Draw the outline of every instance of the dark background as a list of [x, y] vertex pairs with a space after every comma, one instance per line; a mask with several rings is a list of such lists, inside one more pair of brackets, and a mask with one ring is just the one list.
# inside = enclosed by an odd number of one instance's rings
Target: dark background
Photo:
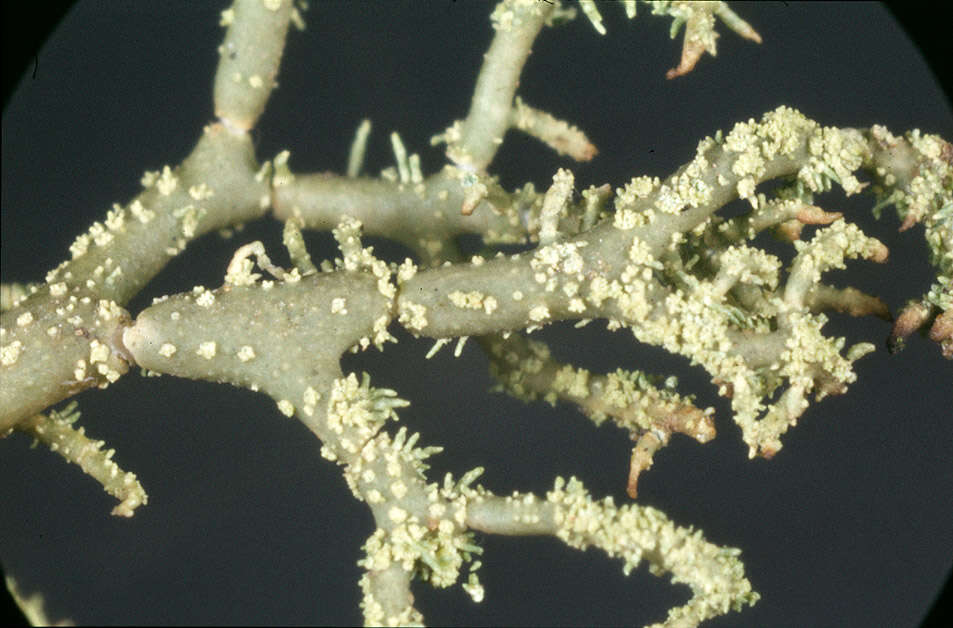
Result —
[[[0, 444], [0, 560], [26, 593], [46, 592], [51, 615], [83, 623], [350, 624], [360, 622], [357, 558], [374, 524], [303, 426], [278, 414], [271, 399], [231, 387], [130, 374], [105, 391], [87, 392], [79, 399], [87, 432], [116, 448], [118, 463], [139, 475], [151, 499], [131, 521], [108, 516], [115, 501], [75, 468], [18, 433]], [[750, 460], [727, 408], [699, 369], [596, 323], [582, 330], [558, 324], [536, 334], [552, 342], [555, 355], [601, 372], [618, 367], [677, 374], [700, 406], [715, 405], [719, 437], [707, 446], [676, 436], [640, 481], [640, 502], [660, 508], [678, 523], [701, 528], [714, 543], [741, 548], [747, 575], [763, 598], [756, 606], [709, 623], [714, 626], [907, 626], [919, 624], [953, 565], [953, 366], [919, 336], [893, 357], [881, 348], [889, 324], [832, 315], [825, 332], [878, 343], [880, 350], [856, 363], [859, 379], [846, 394], [811, 406], [773, 461]], [[522, 77], [520, 92], [527, 101], [583, 128], [601, 152], [592, 163], [576, 167], [530, 139], [511, 133], [491, 168], [509, 189], [530, 179], [543, 188], [560, 165], [574, 169], [578, 188], [644, 174], [665, 176], [690, 159], [701, 137], [787, 103], [825, 125], [885, 125], [896, 133], [915, 127], [953, 140], [950, 101], [887, 8], [872, 3], [766, 3], [732, 5], [763, 35], [762, 46], [741, 39], [721, 25], [718, 58], [704, 57], [690, 75], [666, 82], [664, 72], [678, 63], [682, 39], [668, 40], [669, 19], [652, 16], [643, 4], [634, 23], [627, 23], [622, 8], [601, 4], [609, 34], [600, 38], [585, 19], [542, 33]], [[142, 171], [181, 162], [212, 115], [211, 83], [222, 33], [214, 3], [93, 3], [77, 5], [38, 55], [14, 35], [28, 35], [39, 18], [6, 14], [4, 44], [27, 52], [19, 62], [4, 49], [4, 74], [26, 72], [2, 116], [2, 281], [36, 281], [67, 256], [70, 242], [112, 205], [136, 196]], [[343, 170], [353, 131], [364, 116], [374, 123], [366, 170], [373, 173], [392, 163], [387, 135], [396, 129], [430, 174], [444, 159], [428, 140], [467, 112], [473, 81], [491, 36], [488, 3], [317, 2], [306, 15], [307, 31], [291, 33], [277, 89], [255, 133], [259, 160], [289, 147], [294, 171]], [[485, 359], [473, 344], [455, 361], [448, 348], [425, 362], [431, 342], [398, 333], [399, 344], [343, 359], [345, 371], [370, 371], [374, 385], [392, 387], [413, 404], [401, 414], [403, 424], [446, 451], [432, 460], [432, 479], [484, 465], [483, 484], [503, 495], [513, 490], [546, 492], [557, 475], [580, 477], [595, 496], [611, 495], [622, 504], [631, 443], [611, 425], [596, 429], [571, 408], [528, 405], [491, 394]], [[476, 606], [458, 587], [436, 592], [427, 585], [414, 586], [419, 608], [431, 624], [634, 625], [663, 620], [667, 609], [688, 599], [688, 590], [638, 570], [628, 577], [599, 551], [577, 552], [551, 539], [482, 537], [486, 601]], [[871, 196], [850, 199], [833, 192], [818, 199], [827, 210], [844, 211], [892, 250], [887, 268], [856, 260], [825, 279], [878, 294], [895, 310], [927, 288], [931, 277], [920, 227], [898, 235], [896, 216], [870, 221]], [[234, 248], [258, 238], [280, 259], [280, 224], [264, 220], [227, 241], [214, 234], [191, 245], [128, 307], [134, 314], [158, 295], [219, 284]], [[329, 254], [326, 233], [311, 237], [315, 258]], [[918, 37], [926, 53], [948, 45], [946, 38]], [[376, 242], [378, 250], [402, 259], [402, 250]]]

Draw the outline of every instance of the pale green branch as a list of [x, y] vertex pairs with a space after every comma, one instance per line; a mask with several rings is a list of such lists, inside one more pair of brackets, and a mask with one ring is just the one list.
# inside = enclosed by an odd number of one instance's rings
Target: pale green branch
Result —
[[276, 78], [285, 44], [285, 39], [294, 8], [292, 0], [237, 0], [222, 15], [222, 25], [229, 27], [223, 43], [219, 49], [220, 58], [214, 81], [215, 115], [227, 126], [241, 133], [253, 128], [264, 110], [269, 96], [276, 85]]
[[461, 127], [458, 138], [448, 141], [448, 158], [465, 168], [481, 171], [489, 165], [497, 151], [509, 124], [511, 109], [520, 74], [531, 50], [532, 43], [542, 28], [553, 5], [541, 2], [528, 2], [517, 0], [505, 0], [497, 5], [491, 17], [495, 31], [494, 39], [484, 59], [475, 88], [469, 112]]
[[671, 574], [673, 583], [685, 583], [692, 589], [693, 596], [686, 605], [671, 609], [666, 621], [656, 626], [694, 626], [707, 619], [754, 604], [760, 596], [753, 591], [738, 557], [740, 550], [715, 545], [705, 540], [699, 531], [677, 526], [656, 509], [636, 504], [616, 507], [610, 497], [596, 502], [578, 480], [557, 478], [554, 489], [542, 500], [531, 494], [515, 494], [507, 498], [483, 497], [474, 500], [467, 511], [467, 524], [476, 529], [491, 533], [519, 535], [552, 535], [574, 548], [583, 550], [592, 546], [624, 561], [623, 570], [626, 575], [644, 559], [653, 575]]
[[207, 126], [194, 150], [178, 168], [148, 173], [142, 178], [146, 189], [126, 207], [115, 206], [101, 223], [96, 221], [87, 233], [81, 234], [70, 248], [72, 258], [46, 274], [46, 282], [37, 291], [0, 316], [2, 361], [0, 367], [5, 384], [0, 390], [0, 433], [23, 419], [86, 388], [107, 386], [128, 370], [128, 360], [119, 338], [130, 315], [121, 308], [194, 239], [205, 233], [260, 216], [265, 211], [260, 199], [268, 197], [267, 182], [255, 181], [256, 165], [249, 136], [229, 134], [221, 124]]
[[114, 449], [102, 450], [106, 442], [92, 440], [86, 435], [83, 427], [72, 427], [81, 414], [76, 409], [76, 402], [72, 402], [61, 411], [53, 411], [48, 415], [38, 414], [18, 424], [16, 429], [43, 443], [68, 461], [75, 464], [102, 485], [106, 492], [120, 501], [111, 514], [124, 517], [132, 517], [136, 508], [148, 502], [147, 494], [134, 473], [123, 471], [112, 458], [115, 453]]

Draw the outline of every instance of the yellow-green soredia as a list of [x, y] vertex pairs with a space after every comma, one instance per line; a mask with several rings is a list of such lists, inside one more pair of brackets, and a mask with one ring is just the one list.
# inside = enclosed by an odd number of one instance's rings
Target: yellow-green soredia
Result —
[[[394, 162], [375, 178], [362, 175], [371, 122], [364, 120], [356, 132], [344, 175], [292, 172], [289, 150], [259, 164], [251, 135], [275, 87], [289, 24], [302, 22], [290, 0], [238, 0], [220, 16], [226, 30], [213, 85], [215, 116], [184, 161], [142, 175], [142, 192], [125, 205], [116, 204], [69, 246], [69, 258], [47, 274], [44, 284], [4, 284], [0, 293], [0, 436], [19, 429], [78, 465], [120, 502], [113, 513], [128, 517], [148, 500], [134, 473], [120, 470], [103, 442], [87, 438], [72, 403], [60, 412], [49, 408], [83, 390], [108, 387], [139, 365], [143, 372], [227, 384], [266, 394], [276, 416], [298, 418], [320, 442], [320, 455], [339, 465], [350, 491], [371, 511], [374, 527], [362, 547], [361, 605], [367, 625], [420, 624], [424, 619], [409, 588], [415, 578], [440, 588], [458, 584], [477, 603], [484, 598], [476, 533], [551, 536], [576, 549], [596, 547], [620, 561], [626, 575], [641, 563], [692, 591], [658, 626], [690, 626], [758, 602], [736, 549], [713, 544], [652, 507], [594, 498], [577, 479], [555, 478], [546, 495], [515, 491], [501, 496], [476, 482], [483, 468], [432, 482], [426, 460], [443, 448], [419, 445], [396, 411], [411, 405], [394, 390], [372, 386], [370, 376], [342, 371], [344, 353], [385, 349], [404, 332], [434, 341], [426, 359], [454, 341], [454, 356], [482, 351], [498, 390], [522, 400], [573, 405], [596, 424], [613, 423], [633, 444], [625, 490], [637, 500], [638, 479], [675, 432], [705, 444], [715, 436], [714, 408], [698, 406], [674, 375], [619, 368], [602, 374], [556, 357], [535, 331], [562, 320], [582, 327], [595, 319], [701, 367], [730, 407], [750, 456], [771, 457], [811, 403], [845, 391], [858, 378], [852, 364], [875, 347], [823, 334], [828, 310], [888, 317], [887, 306], [876, 297], [825, 283], [828, 273], [857, 258], [883, 263], [888, 248], [840, 214], [815, 206], [815, 196], [839, 186], [846, 196], [869, 191], [896, 207], [905, 228], [921, 223], [937, 275], [932, 287], [898, 316], [890, 346], [926, 326], [947, 357], [953, 356], [953, 147], [944, 139], [914, 131], [898, 137], [879, 125], [865, 129], [826, 127], [785, 105], [702, 139], [684, 164], [665, 178], [640, 174], [583, 190], [570, 167], [555, 168], [545, 191], [530, 183], [509, 191], [489, 169], [509, 129], [517, 129], [576, 162], [591, 160], [598, 152], [585, 132], [516, 96], [522, 70], [539, 31], [576, 13], [557, 2], [502, 0], [489, 16], [494, 31], [465, 116], [431, 141], [445, 146], [446, 161], [429, 173], [396, 131], [389, 136]], [[279, 220], [291, 268], [276, 263], [284, 253], [256, 240], [238, 243], [217, 287], [195, 286], [157, 299], [134, 315], [124, 308], [169, 262], [209, 231], [233, 230], [270, 212]], [[669, 77], [690, 72], [704, 53], [716, 54], [716, 19], [741, 36], [760, 43], [760, 35], [723, 3], [652, 3], [652, 13], [673, 18], [673, 35], [685, 26], [681, 60]], [[330, 231], [338, 246], [337, 258], [312, 261], [304, 230]], [[399, 264], [377, 256], [364, 236], [387, 237], [411, 251]], [[787, 240], [788, 263], [755, 242], [768, 229]], [[580, 0], [578, 7], [599, 34], [607, 33], [598, 2]], [[485, 247], [478, 255], [461, 253], [460, 237], [477, 236]], [[728, 217], [722, 208], [740, 198], [744, 209]], [[627, 18], [636, 17], [635, 1], [622, 2]]]

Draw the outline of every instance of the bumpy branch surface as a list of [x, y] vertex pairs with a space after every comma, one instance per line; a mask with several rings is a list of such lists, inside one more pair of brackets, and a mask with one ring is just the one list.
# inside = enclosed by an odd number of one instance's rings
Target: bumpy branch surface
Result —
[[469, 113], [460, 130], [459, 139], [451, 143], [449, 156], [458, 164], [477, 170], [483, 170], [492, 160], [510, 123], [512, 103], [521, 71], [530, 52], [532, 43], [542, 28], [547, 17], [555, 5], [535, 2], [512, 2], [499, 4], [491, 16], [496, 35], [487, 53], [476, 84]]
[[105, 387], [128, 370], [128, 357], [117, 340], [130, 316], [121, 308], [194, 239], [210, 231], [261, 217], [269, 204], [267, 181], [255, 176], [258, 169], [250, 137], [243, 131], [252, 127], [271, 93], [292, 9], [289, 3], [247, 1], [238, 2], [222, 17], [229, 30], [220, 52], [222, 61], [216, 74], [216, 110], [223, 123], [208, 125], [190, 156], [179, 167], [146, 174], [143, 178], [144, 191], [125, 207], [115, 206], [102, 222], [97, 222], [70, 247], [71, 259], [47, 274], [46, 281], [0, 318], [4, 385], [0, 390], [0, 435], [8, 431], [14, 424], [75, 393], [94, 386]]
[[[75, 240], [71, 259], [49, 273], [44, 284], [3, 292], [2, 340], [0, 434], [15, 427], [63, 450], [121, 500], [116, 514], [128, 515], [147, 499], [132, 474], [121, 472], [101, 445], [71, 427], [72, 413], [39, 414], [44, 408], [83, 389], [115, 381], [134, 363], [149, 371], [243, 387], [269, 395], [281, 414], [301, 420], [322, 443], [321, 455], [338, 463], [354, 496], [369, 506], [377, 528], [364, 544], [363, 609], [367, 624], [420, 623], [409, 585], [417, 575], [439, 588], [455, 584], [469, 564], [464, 589], [478, 602], [483, 596], [473, 532], [553, 535], [575, 548], [596, 547], [623, 560], [626, 574], [644, 558], [652, 571], [692, 587], [691, 601], [671, 611], [665, 625], [690, 625], [757, 601], [735, 549], [715, 546], [650, 507], [594, 500], [576, 479], [558, 479], [545, 498], [519, 492], [503, 498], [474, 483], [482, 469], [429, 483], [424, 461], [441, 448], [416, 446], [420, 435], [383, 429], [408, 402], [340, 367], [341, 354], [389, 343], [391, 324], [436, 340], [434, 351], [452, 339], [476, 337], [502, 390], [517, 397], [575, 404], [597, 424], [610, 417], [634, 442], [627, 488], [635, 499], [639, 475], [674, 432], [705, 442], [715, 437], [711, 410], [678, 393], [676, 379], [629, 370], [598, 374], [552, 358], [547, 346], [522, 336], [557, 320], [601, 320], [704, 367], [731, 406], [751, 455], [771, 456], [781, 448], [780, 436], [805, 412], [809, 398], [842, 393], [855, 378], [851, 364], [874, 347], [823, 336], [824, 310], [887, 316], [885, 305], [874, 296], [821, 284], [824, 273], [858, 257], [883, 263], [888, 250], [839, 214], [816, 207], [813, 196], [838, 183], [849, 196], [867, 187], [855, 175], [868, 172], [882, 203], [896, 205], [906, 226], [922, 221], [939, 278], [928, 294], [905, 310], [894, 330], [894, 342], [927, 323], [947, 354], [953, 345], [953, 151], [947, 141], [913, 132], [899, 138], [876, 126], [866, 130], [825, 127], [784, 106], [700, 141], [694, 157], [666, 179], [636, 177], [620, 187], [590, 187], [577, 198], [572, 172], [558, 170], [549, 189], [506, 191], [486, 171], [509, 127], [520, 129], [580, 161], [597, 153], [583, 132], [516, 98], [520, 72], [542, 25], [568, 13], [553, 4], [523, 0], [502, 1], [490, 16], [496, 33], [477, 80], [469, 114], [437, 139], [446, 143], [449, 165], [427, 177], [396, 134], [391, 137], [397, 169], [381, 179], [357, 178], [369, 126], [362, 126], [345, 176], [291, 173], [287, 151], [259, 167], [247, 132], [261, 115], [273, 86], [293, 9], [288, 2], [241, 0], [222, 15], [228, 29], [215, 79], [216, 123], [206, 127], [194, 151], [180, 166], [145, 175], [143, 193]], [[287, 270], [272, 263], [262, 242], [247, 243], [237, 250], [219, 289], [202, 287], [156, 300], [133, 319], [121, 307], [194, 238], [212, 230], [259, 217], [270, 207], [285, 224], [284, 240], [295, 268]], [[715, 53], [714, 16], [748, 39], [761, 38], [723, 4], [658, 3], [653, 8], [687, 26], [682, 61], [671, 76], [690, 71], [704, 51]], [[314, 264], [305, 248], [300, 228], [333, 229], [342, 257]], [[362, 233], [386, 236], [414, 250], [419, 262], [385, 263], [360, 241]], [[530, 251], [463, 258], [453, 239], [460, 234], [478, 234], [488, 247], [502, 243], [532, 245]], [[748, 242], [768, 228], [794, 243], [789, 265]], [[741, 198], [751, 210], [730, 220], [718, 215], [726, 203]], [[583, 2], [583, 11], [601, 28], [595, 3]], [[769, 196], [758, 186], [776, 179], [782, 185]]]
[[219, 49], [220, 59], [214, 82], [215, 115], [228, 126], [243, 131], [252, 129], [265, 108], [269, 96], [274, 87], [289, 24], [296, 11], [292, 3], [276, 0], [268, 2], [239, 1], [223, 13], [221, 23], [228, 27], [224, 42]]
[[47, 274], [46, 282], [2, 316], [4, 385], [0, 390], [0, 434], [18, 422], [71, 395], [94, 386], [104, 387], [128, 370], [128, 358], [117, 339], [130, 316], [121, 307], [192, 240], [209, 231], [258, 217], [265, 211], [258, 200], [269, 193], [264, 183], [255, 180], [256, 166], [249, 137], [230, 133], [221, 125], [209, 125], [191, 155], [177, 168], [145, 175], [145, 191], [125, 207], [115, 206], [103, 222], [95, 222], [88, 232], [79, 236], [70, 248], [72, 258]]
[[694, 594], [686, 605], [670, 610], [666, 623], [655, 626], [695, 625], [706, 619], [755, 603], [759, 598], [744, 575], [743, 565], [737, 558], [739, 549], [719, 547], [705, 541], [700, 532], [676, 526], [655, 508], [633, 504], [617, 508], [610, 497], [596, 503], [578, 480], [557, 478], [554, 488], [543, 501], [531, 494], [515, 494], [505, 498], [480, 496], [473, 499], [466, 522], [475, 529], [493, 533], [527, 535], [553, 535], [572, 547], [583, 549], [593, 546], [623, 560], [626, 575], [644, 559], [650, 562], [653, 574], [671, 573], [673, 583], [689, 584]]
[[[808, 222], [828, 222], [829, 218], [808, 210], [812, 193], [826, 190], [834, 179], [850, 194], [863, 189], [853, 172], [864, 167], [883, 179], [895, 197], [930, 209], [950, 205], [949, 145], [938, 138], [915, 135], [893, 141], [915, 152], [907, 162], [888, 168], [876, 151], [882, 129], [865, 134], [852, 129], [823, 128], [784, 106], [756, 122], [739, 123], [728, 135], [702, 140], [695, 159], [664, 182], [638, 177], [617, 192], [615, 216], [584, 234], [522, 254], [473, 263], [470, 270], [456, 266], [421, 272], [407, 282], [397, 300], [400, 312], [413, 312], [416, 333], [439, 338], [529, 328], [554, 320], [605, 318], [631, 328], [638, 339], [683, 354], [706, 367], [730, 397], [751, 452], [771, 456], [781, 447], [778, 438], [806, 407], [805, 395], [813, 389], [820, 397], [842, 391], [854, 378], [849, 363], [873, 348], [859, 345], [840, 358], [838, 346], [818, 332], [825, 319], [809, 311], [820, 304], [814, 289], [825, 269], [841, 267], [845, 258], [858, 256], [884, 262], [887, 248], [841, 220], [819, 231], [811, 243], [796, 242], [797, 254], [782, 290], [778, 290], [780, 260], [741, 244], [756, 233], [751, 223], [724, 252], [713, 256], [704, 236], [714, 225], [713, 212], [736, 197], [749, 199], [761, 228], [777, 225], [791, 217]], [[942, 274], [949, 252], [949, 220], [937, 213], [928, 229], [943, 231], [938, 237], [927, 234]], [[774, 200], [755, 194], [756, 186], [770, 178], [792, 177], [795, 185]], [[792, 385], [760, 422], [756, 417], [783, 377]], [[850, 311], [858, 297], [842, 292], [839, 299], [827, 291], [828, 303]], [[948, 308], [949, 280], [941, 274], [933, 298]], [[742, 310], [732, 291], [747, 288], [748, 306]], [[916, 185], [902, 174], [914, 164], [920, 174]], [[807, 361], [795, 360], [794, 347], [816, 357]], [[700, 264], [690, 274], [689, 264]]]
[[[482, 335], [496, 364], [506, 364], [497, 374], [513, 392], [560, 396], [596, 414], [634, 412], [627, 426], [638, 436], [629, 488], [673, 430], [685, 432], [704, 442], [714, 434], [707, 413], [649, 387], [640, 397], [637, 377], [592, 378], [579, 371], [547, 364], [541, 349], [519, 351], [519, 339], [493, 341], [492, 334], [540, 326], [557, 319], [604, 318], [631, 329], [637, 338], [688, 356], [705, 366], [730, 397], [751, 452], [769, 456], [780, 448], [779, 438], [807, 407], [806, 395], [840, 393], [855, 378], [849, 364], [871, 349], [863, 343], [840, 355], [842, 343], [819, 334], [824, 318], [811, 312], [821, 273], [856, 255], [883, 262], [887, 249], [838, 217], [809, 205], [811, 192], [827, 189], [833, 176], [851, 193], [862, 187], [852, 173], [874, 163], [868, 138], [861, 132], [822, 127], [783, 107], [760, 121], [739, 124], [727, 136], [703, 139], [694, 160], [664, 182], [641, 178], [616, 192], [616, 214], [584, 233], [520, 254], [427, 269], [408, 264], [388, 267], [359, 244], [357, 223], [347, 217], [335, 231], [345, 257], [319, 275], [304, 278], [258, 262], [284, 281], [258, 283], [249, 261], [238, 255], [222, 290], [176, 297], [145, 310], [123, 338], [138, 363], [154, 370], [236, 384], [269, 393], [284, 414], [296, 413], [323, 440], [325, 456], [343, 463], [354, 494], [370, 503], [380, 530], [367, 543], [365, 609], [369, 620], [410, 621], [419, 618], [404, 596], [389, 588], [410, 581], [392, 565], [402, 561], [407, 572], [423, 560], [435, 582], [455, 582], [456, 572], [446, 571], [475, 552], [460, 521], [471, 498], [485, 493], [447, 484], [442, 492], [424, 482], [420, 461], [430, 453], [407, 448], [403, 431], [395, 440], [379, 430], [394, 397], [341, 376], [335, 360], [346, 348], [387, 341], [386, 326], [395, 315], [411, 332], [436, 338]], [[791, 221], [824, 224], [809, 242], [795, 241], [796, 254], [784, 283], [779, 278], [780, 260], [742, 244], [759, 230]], [[755, 208], [744, 229], [715, 230], [715, 210], [741, 195]], [[774, 200], [754, 193], [755, 186], [769, 177], [793, 176], [793, 185]], [[717, 232], [730, 243], [691, 269], [689, 262]], [[233, 329], [248, 317], [242, 307], [258, 313], [264, 329], [237, 340]], [[281, 171], [283, 185], [308, 199], [294, 177]], [[409, 237], [396, 222], [379, 222], [394, 238]], [[733, 600], [715, 606], [736, 607], [749, 590], [745, 584]], [[772, 405], [764, 402], [786, 379], [788, 387]], [[271, 341], [255, 344], [268, 327]], [[825, 301], [839, 303], [840, 296], [827, 292]], [[457, 516], [442, 518], [453, 503]], [[324, 377], [288, 376], [304, 371]], [[929, 202], [947, 202], [942, 192]], [[274, 319], [291, 321], [287, 331]], [[362, 310], [353, 304], [378, 303]], [[733, 290], [747, 288], [735, 301]]]

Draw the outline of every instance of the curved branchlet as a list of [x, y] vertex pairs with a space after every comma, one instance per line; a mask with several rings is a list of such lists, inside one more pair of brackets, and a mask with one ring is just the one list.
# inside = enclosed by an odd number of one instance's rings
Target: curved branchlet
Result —
[[694, 626], [707, 619], [754, 604], [760, 598], [745, 576], [738, 549], [718, 546], [706, 541], [699, 531], [677, 526], [656, 509], [636, 504], [616, 507], [611, 497], [596, 502], [576, 478], [557, 478], [554, 487], [543, 500], [531, 494], [515, 494], [505, 498], [482, 495], [471, 501], [466, 520], [472, 528], [486, 532], [511, 535], [553, 535], [575, 549], [596, 547], [624, 561], [623, 570], [627, 575], [645, 559], [653, 575], [672, 574], [672, 583], [684, 583], [692, 589], [693, 597], [684, 605], [670, 610], [666, 621], [653, 626]]

